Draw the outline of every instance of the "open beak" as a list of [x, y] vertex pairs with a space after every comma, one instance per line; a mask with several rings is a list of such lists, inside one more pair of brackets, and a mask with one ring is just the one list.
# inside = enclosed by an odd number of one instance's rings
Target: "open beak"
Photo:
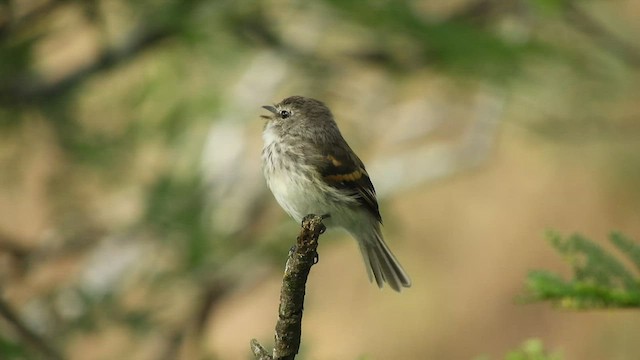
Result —
[[[275, 107], [274, 106], [266, 105], [261, 107], [263, 108], [274, 114], [277, 114], [277, 111]], [[271, 116], [261, 115], [262, 118], [267, 119], [271, 119]]]

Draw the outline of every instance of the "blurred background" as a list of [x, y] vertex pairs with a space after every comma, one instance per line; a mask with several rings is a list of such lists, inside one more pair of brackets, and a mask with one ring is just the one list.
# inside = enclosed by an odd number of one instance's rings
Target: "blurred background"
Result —
[[332, 108], [342, 132], [366, 164], [380, 196], [386, 239], [413, 279], [413, 287], [401, 294], [369, 284], [355, 242], [342, 232], [329, 232], [321, 238], [319, 264], [313, 268], [307, 287], [301, 358], [310, 359], [499, 359], [528, 339], [536, 338], [568, 359], [637, 359], [640, 352], [640, 314], [632, 311], [562, 311], [545, 304], [519, 304], [528, 271], [545, 267], [568, 275], [569, 270], [544, 239], [547, 230], [582, 234], [602, 242], [615, 229], [640, 239], [640, 2], [629, 0], [294, 1], [3, 0], [0, 9], [0, 359], [249, 359], [251, 337], [269, 345], [273, 337], [283, 265], [299, 227], [280, 209], [265, 186], [260, 167], [262, 107], [294, 94], [320, 98]]

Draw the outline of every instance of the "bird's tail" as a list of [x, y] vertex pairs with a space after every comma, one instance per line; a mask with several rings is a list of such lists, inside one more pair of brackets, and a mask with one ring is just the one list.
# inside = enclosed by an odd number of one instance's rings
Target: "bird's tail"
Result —
[[379, 225], [372, 227], [370, 232], [365, 235], [359, 233], [358, 240], [359, 246], [362, 254], [370, 281], [375, 280], [378, 286], [382, 288], [385, 282], [395, 291], [400, 292], [402, 287], [407, 288], [411, 286], [411, 280], [399, 262], [392, 253], [383, 238]]

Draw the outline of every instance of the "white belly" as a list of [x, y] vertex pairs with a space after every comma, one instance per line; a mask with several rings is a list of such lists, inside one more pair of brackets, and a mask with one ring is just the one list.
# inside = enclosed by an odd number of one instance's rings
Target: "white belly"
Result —
[[305, 215], [312, 214], [316, 214], [321, 215], [329, 212], [319, 191], [312, 190], [317, 186], [310, 180], [306, 178], [300, 173], [292, 173], [274, 172], [268, 177], [268, 185], [277, 201], [284, 210], [297, 221], [300, 222]]

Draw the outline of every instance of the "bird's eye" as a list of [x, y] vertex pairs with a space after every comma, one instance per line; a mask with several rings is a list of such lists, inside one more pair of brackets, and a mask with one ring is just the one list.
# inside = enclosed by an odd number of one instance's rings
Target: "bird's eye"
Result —
[[286, 118], [290, 117], [291, 113], [287, 110], [281, 110], [280, 113], [280, 115], [282, 119], [286, 119]]

